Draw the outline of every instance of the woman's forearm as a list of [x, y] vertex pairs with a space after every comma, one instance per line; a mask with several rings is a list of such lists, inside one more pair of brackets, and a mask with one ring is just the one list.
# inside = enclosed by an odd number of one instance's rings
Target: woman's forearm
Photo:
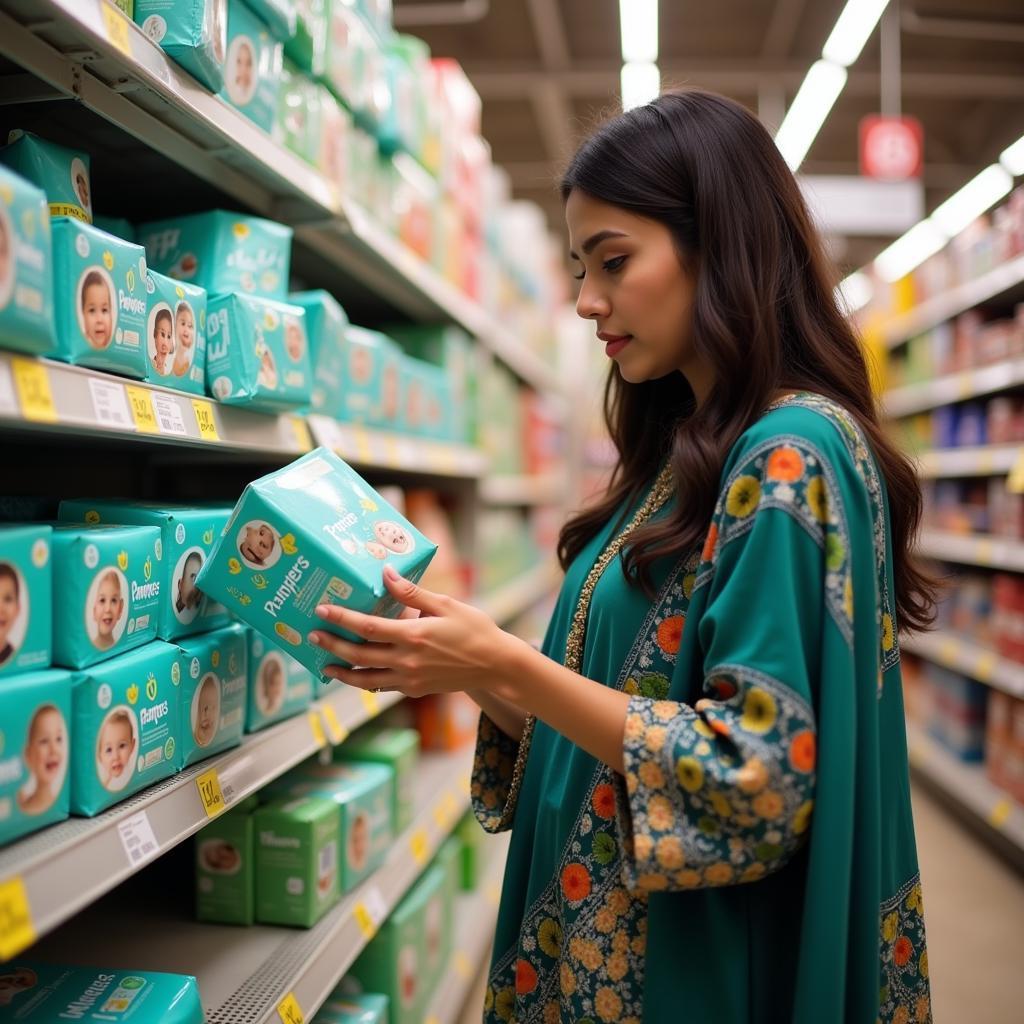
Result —
[[526, 713], [520, 708], [498, 696], [489, 690], [483, 689], [466, 691], [468, 694], [499, 729], [515, 741], [521, 740], [525, 723]]

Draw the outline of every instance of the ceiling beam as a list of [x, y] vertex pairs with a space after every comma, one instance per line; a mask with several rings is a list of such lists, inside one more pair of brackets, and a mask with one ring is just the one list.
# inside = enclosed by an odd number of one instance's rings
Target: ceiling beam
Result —
[[769, 26], [764, 38], [761, 53], [763, 57], [788, 57], [792, 48], [796, 32], [807, 0], [776, 0], [773, 8]]
[[535, 116], [547, 153], [551, 160], [559, 164], [566, 160], [573, 146], [572, 123], [573, 111], [565, 89], [556, 75], [570, 68], [571, 56], [563, 22], [554, 0], [526, 0], [529, 14], [546, 75], [537, 77], [530, 86], [529, 93]]

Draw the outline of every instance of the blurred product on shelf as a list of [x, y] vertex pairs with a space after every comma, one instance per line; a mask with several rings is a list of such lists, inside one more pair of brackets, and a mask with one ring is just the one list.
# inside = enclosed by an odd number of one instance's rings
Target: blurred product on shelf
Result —
[[217, 94], [267, 132], [272, 132], [278, 107], [283, 61], [283, 44], [272, 36], [268, 25], [250, 5], [257, 0], [228, 0], [227, 43], [223, 87]]
[[204, 289], [150, 270], [145, 281], [148, 295], [145, 346], [148, 382], [199, 395], [206, 395], [206, 346], [207, 296]]
[[118, 238], [138, 244], [139, 240], [136, 235], [136, 228], [127, 218], [98, 214], [93, 217], [93, 225], [101, 230]]
[[405, 492], [405, 508], [407, 517], [420, 532], [432, 538], [437, 546], [437, 551], [421, 582], [426, 589], [462, 600], [467, 600], [471, 589], [471, 568], [460, 558], [452, 520], [441, 503], [440, 496], [435, 492], [423, 489], [412, 489]]
[[254, 795], [211, 822], [198, 833], [194, 840], [196, 879], [196, 919], [203, 922], [252, 926], [255, 921], [255, 857], [253, 812], [259, 804]]
[[351, 325], [345, 331], [347, 351], [347, 380], [337, 417], [340, 421], [393, 430], [398, 425], [400, 412], [401, 351], [393, 341], [381, 332]]
[[460, 887], [463, 892], [475, 891], [481, 883], [483, 867], [486, 859], [485, 848], [485, 834], [477, 821], [474, 813], [470, 811], [463, 816], [458, 825], [454, 834], [460, 844]]
[[329, 0], [299, 0], [296, 4], [296, 26], [294, 34], [285, 40], [285, 55], [300, 68], [314, 77], [322, 77], [326, 70], [325, 59], [327, 40], [327, 11]]
[[366, 762], [385, 765], [392, 771], [394, 780], [391, 811], [392, 828], [394, 835], [398, 835], [411, 824], [414, 814], [415, 773], [420, 753], [420, 736], [416, 730], [371, 724], [360, 729], [333, 750], [333, 760], [337, 763]]
[[317, 694], [317, 679], [287, 652], [253, 629], [247, 629], [248, 649], [248, 693], [245, 731], [255, 732], [305, 710]]
[[7, 676], [48, 667], [52, 661], [53, 622], [53, 584], [52, 527], [42, 524], [4, 525], [0, 526], [0, 679]]
[[935, 664], [908, 657], [904, 674], [908, 718], [921, 724], [932, 738], [960, 760], [967, 762], [981, 761], [984, 756], [985, 728], [985, 710], [989, 691], [986, 686]]
[[43, 191], [48, 201], [51, 217], [70, 217], [92, 224], [93, 213], [90, 159], [86, 153], [70, 149], [21, 130], [14, 130], [9, 133], [7, 145], [0, 148], [0, 161]]
[[1012, 540], [1024, 540], [1024, 494], [1009, 490], [1006, 476], [996, 476], [986, 479], [926, 481], [923, 487], [925, 502], [924, 522], [926, 526], [960, 534], [987, 534]]
[[332, 993], [313, 1018], [311, 1024], [389, 1024], [389, 1002], [387, 996], [380, 994], [342, 994]]
[[477, 584], [480, 591], [488, 594], [521, 575], [525, 567], [532, 567], [540, 561], [541, 554], [536, 547], [530, 528], [530, 519], [517, 509], [492, 508], [481, 510], [478, 516], [478, 528], [479, 550], [478, 554], [479, 576]]
[[276, 39], [286, 42], [294, 36], [297, 30], [297, 0], [244, 0], [268, 27]]
[[454, 751], [472, 744], [475, 740], [479, 718], [479, 708], [465, 692], [436, 693], [421, 698], [413, 703], [416, 724], [420, 733], [422, 749], [426, 751]]
[[134, 19], [148, 37], [211, 92], [218, 92], [224, 87], [224, 68], [227, 52], [227, 0], [134, 0]]
[[524, 455], [521, 444], [509, 443], [510, 438], [522, 439], [527, 435], [523, 421], [523, 404], [520, 397], [520, 388], [516, 377], [503, 365], [491, 359], [483, 366], [479, 388], [479, 404], [480, 444], [490, 463], [492, 473], [515, 475], [524, 473]]
[[994, 690], [990, 695], [988, 704], [985, 746], [985, 767], [987, 776], [994, 784], [1007, 792], [1019, 803], [1024, 805], [1024, 701]]
[[349, 322], [345, 311], [329, 293], [323, 289], [289, 294], [289, 303], [304, 309], [312, 375], [311, 412], [339, 418], [343, 410], [342, 396], [347, 385], [346, 376], [347, 333]]

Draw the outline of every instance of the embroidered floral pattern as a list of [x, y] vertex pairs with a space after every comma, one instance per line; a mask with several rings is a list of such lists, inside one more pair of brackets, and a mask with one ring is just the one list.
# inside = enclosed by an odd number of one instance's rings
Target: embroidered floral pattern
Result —
[[514, 806], [510, 806], [510, 800], [513, 775], [520, 744], [509, 737], [494, 724], [486, 715], [481, 715], [472, 776], [471, 791], [472, 802], [476, 817], [484, 829], [489, 832], [497, 832], [510, 827]]
[[880, 906], [881, 972], [879, 1002], [879, 1021], [883, 1024], [931, 1024], [932, 1019], [920, 876], [916, 874], [891, 898]]

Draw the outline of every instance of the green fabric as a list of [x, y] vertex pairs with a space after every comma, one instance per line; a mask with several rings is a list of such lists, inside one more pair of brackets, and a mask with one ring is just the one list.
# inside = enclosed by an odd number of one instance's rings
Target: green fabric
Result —
[[[893, 620], [892, 565], [884, 488], [860, 431], [843, 409], [804, 394], [765, 415], [736, 443], [724, 467], [719, 502], [704, 551], [656, 571], [657, 597], [652, 603], [613, 562], [594, 590], [583, 661], [584, 675], [632, 694], [624, 737], [625, 777], [615, 773], [539, 722], [525, 751], [482, 717], [473, 782], [474, 805], [481, 824], [493, 831], [514, 825], [483, 1020], [735, 1024], [931, 1021], [924, 932], [910, 802], [898, 651]], [[571, 565], [545, 641], [544, 653], [560, 661], [584, 579], [613, 534], [611, 524]], [[518, 794], [511, 788], [517, 752], [526, 758]]]

